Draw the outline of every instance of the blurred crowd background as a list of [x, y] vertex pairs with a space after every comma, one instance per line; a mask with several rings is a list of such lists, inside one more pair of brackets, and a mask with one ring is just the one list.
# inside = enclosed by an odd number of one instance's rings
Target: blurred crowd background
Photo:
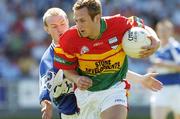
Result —
[[[59, 7], [66, 11], [70, 20], [70, 24], [73, 25], [73, 19], [72, 6], [75, 0], [1, 0], [0, 3], [0, 68], [1, 66], [0, 74], [0, 78], [11, 80], [15, 80], [20, 79], [23, 77], [31, 77], [37, 81], [38, 75], [38, 65], [41, 57], [47, 47], [51, 41], [48, 36], [43, 29], [42, 18], [43, 14], [48, 8], [53, 7]], [[180, 0], [119, 0], [102, 0], [103, 11], [103, 15], [112, 15], [120, 13], [121, 15], [130, 16], [135, 15], [140, 17], [144, 19], [145, 23], [153, 27], [157, 21], [161, 19], [166, 17], [171, 19], [174, 24], [176, 28], [175, 31], [177, 37], [179, 37], [180, 31]]]
[[[50, 44], [51, 40], [47, 33], [43, 29], [42, 17], [44, 13], [48, 8], [53, 7], [58, 7], [63, 9], [67, 13], [70, 20], [70, 24], [74, 25], [72, 9], [72, 6], [75, 0], [0, 0], [0, 82], [6, 80], [14, 82], [25, 79], [38, 81], [38, 65], [43, 54], [45, 50], [48, 46]], [[103, 9], [103, 16], [110, 15], [119, 14], [123, 15], [127, 17], [132, 16], [137, 16], [143, 19], [146, 24], [154, 28], [155, 24], [162, 18], [168, 18], [172, 21], [175, 26], [175, 36], [180, 42], [180, 0], [101, 0]], [[146, 61], [146, 59], [144, 59], [141, 65], [129, 67], [133, 70], [137, 72], [142, 74], [146, 73], [146, 69], [149, 65]], [[2, 83], [0, 85], [0, 104], [3, 99], [8, 99], [3, 92]], [[130, 61], [135, 64], [136, 60]], [[147, 65], [143, 65], [145, 61]], [[140, 102], [143, 103], [143, 101]]]

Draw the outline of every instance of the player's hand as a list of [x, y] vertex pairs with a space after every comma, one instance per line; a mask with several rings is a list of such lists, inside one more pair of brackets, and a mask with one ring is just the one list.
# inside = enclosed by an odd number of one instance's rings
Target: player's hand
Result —
[[85, 76], [79, 76], [81, 77], [77, 78], [76, 83], [77, 87], [81, 90], [86, 90], [90, 87], [92, 86], [92, 80], [89, 78]]
[[42, 119], [52, 119], [52, 106], [51, 102], [47, 100], [43, 100], [41, 103], [42, 107], [41, 111], [42, 113]]
[[143, 74], [143, 79], [141, 80], [141, 84], [145, 87], [153, 91], [157, 91], [162, 89], [163, 85], [161, 82], [154, 78], [158, 73], [148, 73], [144, 75]]
[[156, 37], [155, 37], [151, 35], [147, 37], [151, 40], [151, 45], [149, 46], [145, 46], [141, 48], [144, 49], [140, 52], [140, 56], [141, 58], [145, 58], [151, 55], [159, 48], [160, 44], [159, 38], [158, 40]]

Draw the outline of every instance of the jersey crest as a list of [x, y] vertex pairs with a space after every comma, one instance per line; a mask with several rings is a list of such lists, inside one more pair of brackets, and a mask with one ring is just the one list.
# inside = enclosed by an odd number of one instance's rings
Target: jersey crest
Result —
[[110, 45], [112, 49], [117, 49], [118, 45], [118, 41], [117, 37], [112, 37], [114, 38], [110, 38], [108, 41], [108, 42]]
[[86, 46], [82, 46], [80, 53], [81, 55], [86, 53], [89, 52], [89, 48]]

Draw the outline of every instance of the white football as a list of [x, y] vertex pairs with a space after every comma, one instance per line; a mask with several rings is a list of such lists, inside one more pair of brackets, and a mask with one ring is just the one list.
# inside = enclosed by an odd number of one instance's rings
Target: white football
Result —
[[123, 49], [128, 56], [134, 58], [140, 58], [140, 56], [139, 52], [143, 50], [142, 48], [143, 46], [147, 46], [151, 45], [151, 40], [148, 38], [147, 37], [149, 34], [149, 32], [143, 28], [139, 27], [134, 27], [125, 32], [125, 34], [123, 36], [122, 41], [122, 45]]
[[63, 78], [63, 71], [61, 70], [59, 70], [55, 76], [53, 80], [52, 90], [50, 91], [50, 95], [51, 94], [53, 98], [57, 98], [62, 95], [65, 94], [66, 94], [70, 93], [74, 91], [74, 83], [73, 83], [66, 78]]

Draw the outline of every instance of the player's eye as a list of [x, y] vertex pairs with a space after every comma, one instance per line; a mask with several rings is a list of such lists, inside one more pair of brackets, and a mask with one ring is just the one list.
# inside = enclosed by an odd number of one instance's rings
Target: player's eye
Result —
[[60, 24], [61, 25], [65, 25], [65, 21], [61, 21]]
[[83, 23], [86, 21], [83, 19], [81, 19], [80, 22]]
[[50, 28], [55, 28], [53, 29], [57, 28], [57, 26], [53, 26]]
[[66, 24], [64, 23], [59, 24], [62, 26], [63, 26]]

